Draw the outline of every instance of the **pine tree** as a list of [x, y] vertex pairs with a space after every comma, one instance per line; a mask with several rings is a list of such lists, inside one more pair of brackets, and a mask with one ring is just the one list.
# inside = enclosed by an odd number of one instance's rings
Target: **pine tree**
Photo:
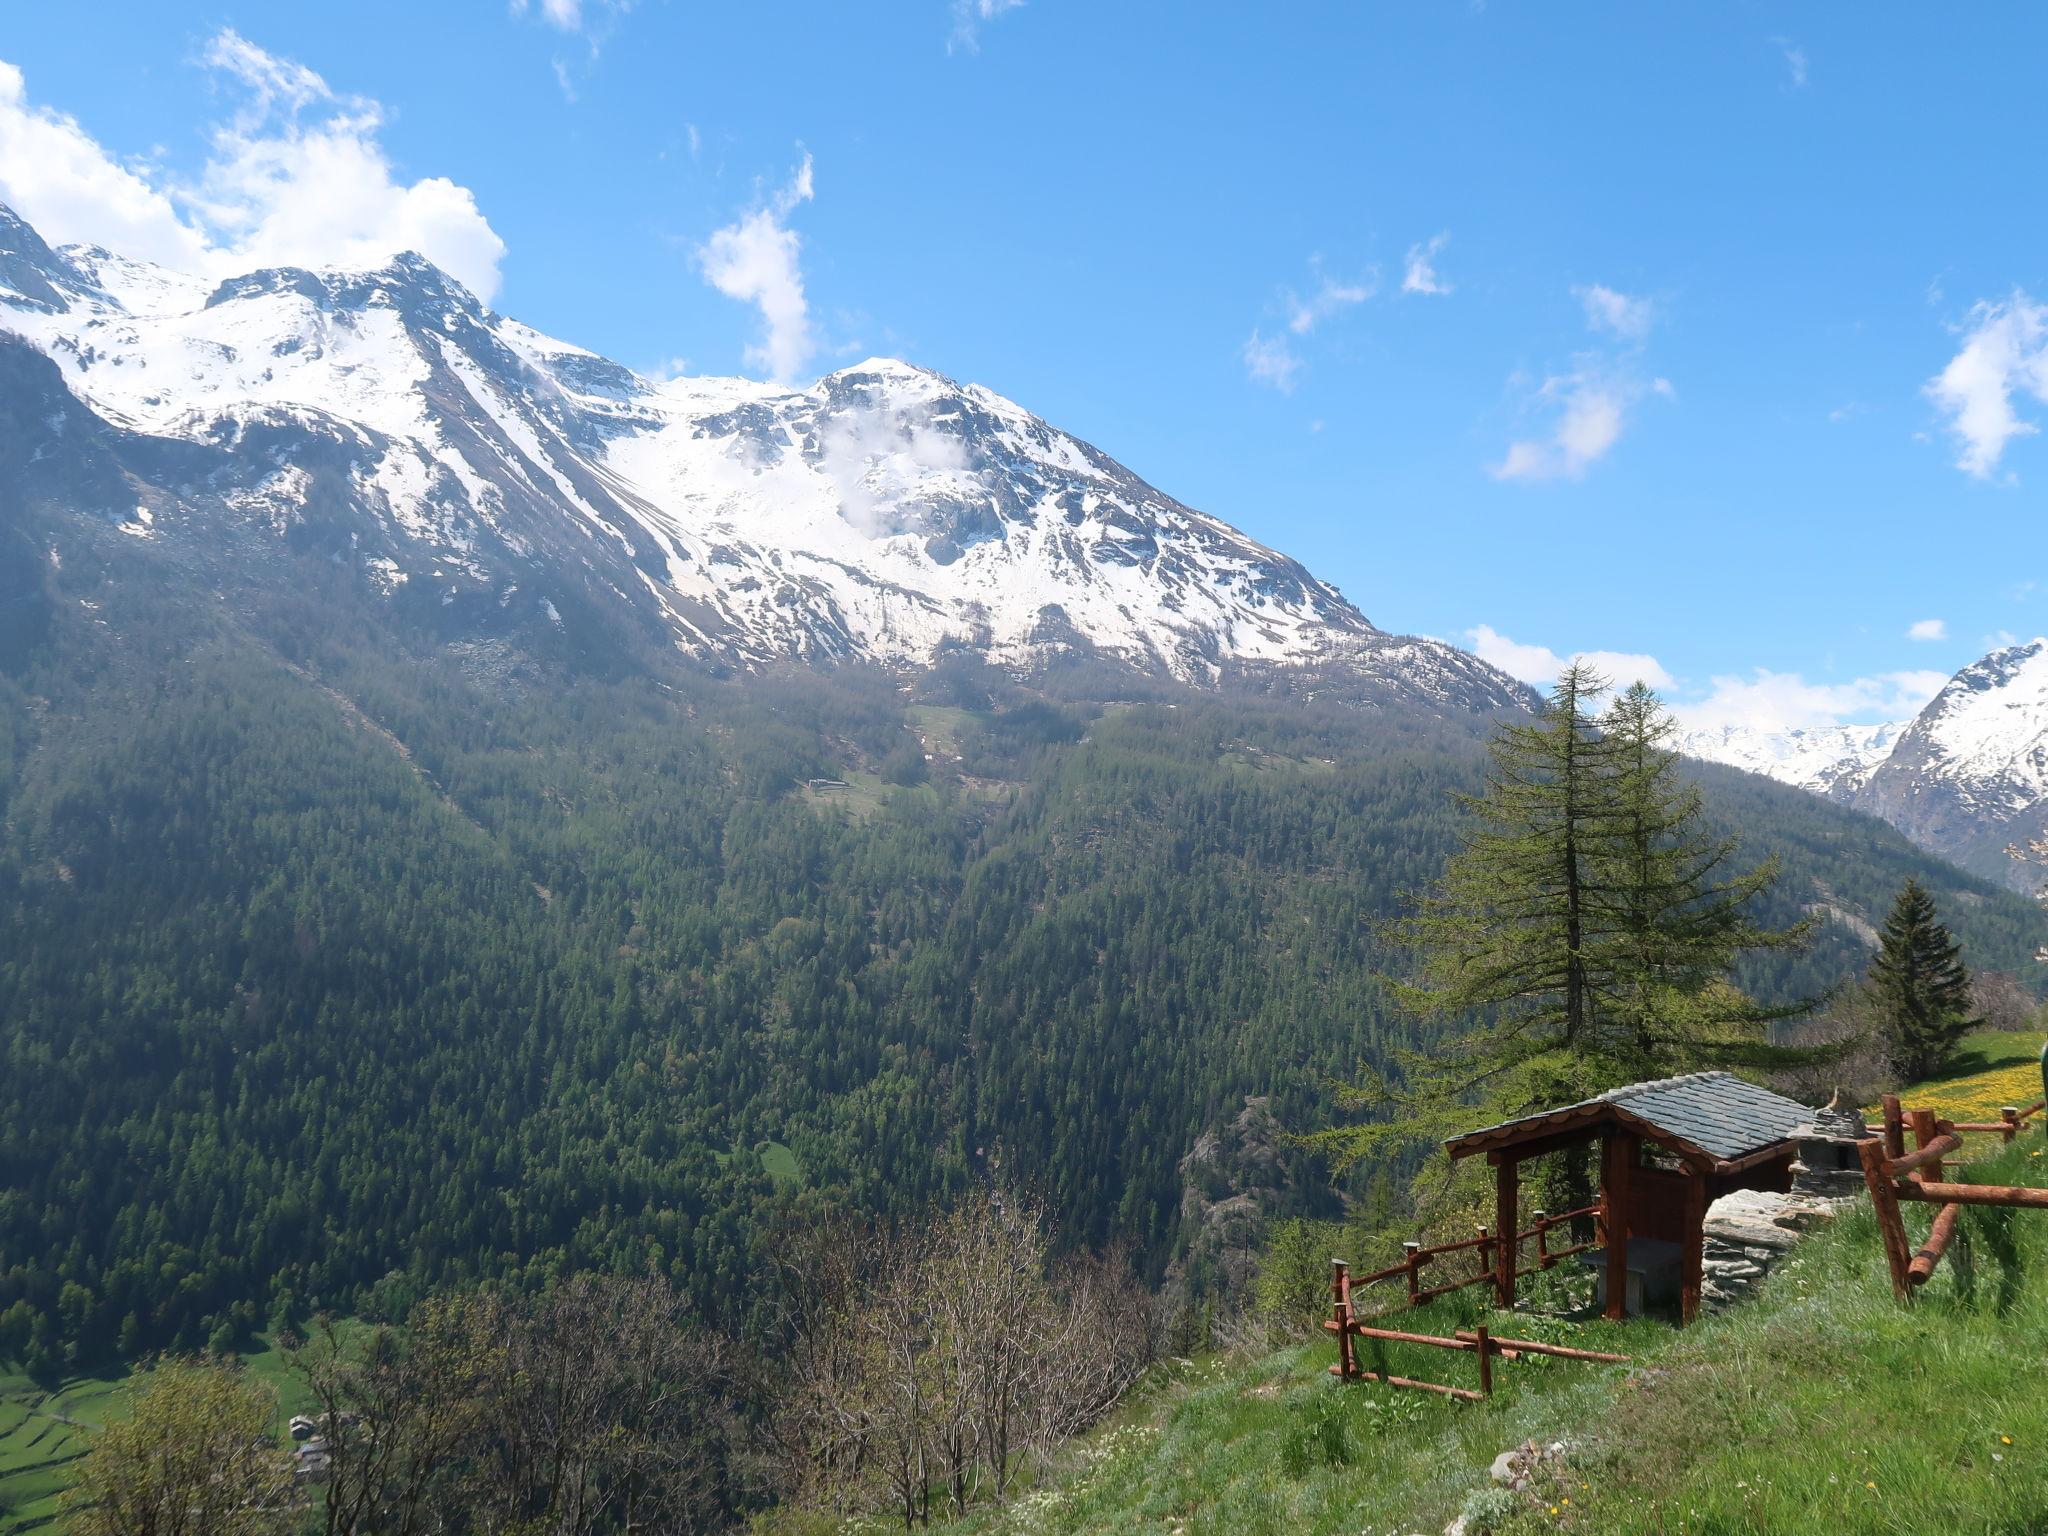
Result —
[[1961, 1038], [1976, 1026], [1969, 975], [1960, 958], [1960, 946], [1938, 918], [1932, 899], [1916, 880], [1909, 878], [1894, 901], [1869, 971], [1870, 984], [1891, 1040], [1894, 1069], [1907, 1082], [1935, 1075], [1947, 1064]]
[[1411, 915], [1389, 926], [1388, 937], [1422, 954], [1419, 980], [1395, 985], [1402, 1006], [1417, 1016], [1480, 1019], [1436, 1048], [1397, 1056], [1397, 1075], [1341, 1091], [1346, 1107], [1395, 1108], [1393, 1119], [1321, 1132], [1313, 1140], [1345, 1168], [1385, 1143], [1437, 1139], [1471, 1120], [1475, 1103], [1504, 1115], [1615, 1085], [1598, 1046], [1608, 1027], [1601, 1009], [1618, 991], [1619, 953], [1595, 883], [1611, 853], [1619, 810], [1612, 753], [1588, 707], [1607, 685], [1593, 670], [1576, 663], [1567, 668], [1534, 721], [1502, 725], [1489, 744], [1491, 763], [1482, 794], [1459, 797], [1471, 827], [1435, 886], [1415, 901]]
[[1772, 1047], [1764, 1040], [1768, 1023], [1810, 1011], [1818, 998], [1763, 1007], [1727, 980], [1739, 956], [1747, 950], [1797, 948], [1808, 936], [1810, 921], [1781, 931], [1764, 928], [1750, 914], [1754, 901], [1770, 889], [1779, 874], [1776, 857], [1744, 872], [1734, 866], [1739, 841], [1707, 830], [1700, 788], [1682, 779], [1678, 755], [1667, 745], [1676, 727], [1651, 688], [1639, 681], [1615, 699], [1601, 719], [1616, 804], [1591, 900], [1618, 947], [1613, 995], [1603, 1000], [1601, 1050], [1631, 1079], [1712, 1066], [1777, 1066], [1813, 1053]]
[[[1463, 799], [1472, 824], [1439, 881], [1389, 933], [1421, 954], [1420, 978], [1395, 990], [1411, 1013], [1457, 1019], [1465, 1026], [1444, 1043], [1396, 1057], [1398, 1073], [1341, 1091], [1344, 1107], [1382, 1111], [1375, 1122], [1331, 1129], [1309, 1139], [1347, 1167], [1384, 1145], [1438, 1139], [1470, 1125], [1575, 1100], [1638, 1079], [1707, 1066], [1766, 1066], [1808, 1061], [1817, 1053], [1768, 1046], [1764, 1026], [1812, 1007], [1812, 1000], [1765, 1008], [1744, 995], [1729, 978], [1745, 951], [1799, 946], [1807, 929], [1767, 930], [1749, 912], [1778, 876], [1775, 860], [1743, 873], [1733, 867], [1737, 841], [1707, 831], [1699, 791], [1681, 778], [1669, 720], [1651, 689], [1637, 683], [1595, 719], [1588, 703], [1606, 689], [1598, 675], [1577, 663], [1566, 670], [1536, 721], [1500, 727], [1490, 746], [1492, 765], [1482, 794]], [[1585, 1172], [1571, 1167], [1559, 1192], [1571, 1197]]]

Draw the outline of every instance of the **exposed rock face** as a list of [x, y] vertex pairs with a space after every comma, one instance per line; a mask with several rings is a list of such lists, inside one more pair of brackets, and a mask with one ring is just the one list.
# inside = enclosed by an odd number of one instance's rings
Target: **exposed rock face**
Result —
[[1708, 1210], [1704, 1231], [1702, 1301], [1710, 1308], [1722, 1308], [1751, 1294], [1773, 1266], [1815, 1226], [1834, 1217], [1852, 1201], [1799, 1194], [1740, 1191], [1717, 1200]]

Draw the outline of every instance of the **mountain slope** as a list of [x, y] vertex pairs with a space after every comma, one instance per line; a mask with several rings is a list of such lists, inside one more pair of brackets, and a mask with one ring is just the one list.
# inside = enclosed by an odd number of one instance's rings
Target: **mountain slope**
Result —
[[56, 363], [69, 393], [135, 443], [211, 450], [215, 462], [200, 483], [147, 473], [131, 508], [110, 508], [137, 536], [213, 540], [222, 550], [268, 537], [320, 541], [376, 591], [433, 593], [452, 628], [495, 607], [490, 623], [565, 624], [565, 593], [627, 631], [704, 659], [745, 665], [792, 658], [923, 665], [953, 647], [1023, 670], [1082, 655], [1185, 681], [1314, 674], [1373, 702], [1393, 698], [1479, 712], [1528, 703], [1526, 688], [1441, 641], [1391, 637], [1297, 563], [1157, 491], [1112, 459], [986, 389], [875, 358], [798, 391], [736, 379], [651, 379], [487, 310], [449, 276], [412, 254], [374, 272], [260, 271], [213, 286], [94, 248], [54, 249], [0, 208], [0, 323]]
[[2048, 881], [2048, 850], [2032, 846], [2048, 834], [2048, 639], [2002, 647], [1959, 671], [1912, 721], [1901, 724], [1840, 726], [1772, 733], [1734, 727], [1686, 731], [1677, 746], [1690, 756], [1734, 766], [1807, 789], [1885, 819], [1924, 847], [2023, 893], [2034, 894]]

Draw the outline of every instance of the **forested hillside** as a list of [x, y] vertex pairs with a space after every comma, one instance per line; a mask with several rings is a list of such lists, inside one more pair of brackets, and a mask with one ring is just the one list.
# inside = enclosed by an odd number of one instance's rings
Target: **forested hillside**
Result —
[[[963, 1186], [991, 1156], [1042, 1189], [1069, 1242], [1129, 1236], [1156, 1272], [1180, 1241], [1180, 1159], [1198, 1134], [1267, 1092], [1283, 1125], [1327, 1121], [1328, 1087], [1408, 1037], [1386, 998], [1372, 923], [1438, 869], [1478, 762], [1474, 726], [1379, 710], [1211, 694], [1086, 673], [1030, 688], [961, 658], [915, 676], [797, 671], [714, 678], [657, 658], [602, 666], [388, 628], [307, 555], [268, 603], [182, 595], [109, 532], [91, 578], [53, 564], [12, 608], [0, 713], [0, 1354], [196, 1346], [314, 1306], [395, 1312], [419, 1289], [476, 1277], [659, 1263], [713, 1315], [740, 1322], [777, 1234], [834, 1206], [894, 1210]], [[1754, 854], [1783, 853], [1776, 922], [1817, 899], [1868, 919], [1910, 872], [1929, 884], [1978, 965], [2020, 971], [2042, 936], [2032, 907], [1922, 857], [1882, 825], [1753, 778], [1712, 771], [1712, 806]], [[1749, 980], [1774, 994], [1823, 986], [1863, 961], [1854, 933], [1830, 922], [1808, 953]]]

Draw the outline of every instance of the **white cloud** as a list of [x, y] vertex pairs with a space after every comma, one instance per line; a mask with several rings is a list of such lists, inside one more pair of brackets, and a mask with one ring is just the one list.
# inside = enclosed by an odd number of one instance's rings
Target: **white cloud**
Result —
[[1315, 262], [1318, 278], [1317, 288], [1305, 298], [1290, 290], [1286, 294], [1289, 330], [1297, 335], [1307, 335], [1323, 320], [1371, 298], [1376, 290], [1377, 276], [1370, 272], [1356, 280], [1348, 282], [1334, 279], [1321, 271], [1320, 262]]
[[1423, 295], [1447, 295], [1453, 291], [1450, 283], [1442, 278], [1435, 269], [1435, 259], [1448, 243], [1449, 233], [1445, 230], [1426, 242], [1411, 247], [1407, 254], [1402, 284], [1402, 292]]
[[1026, 0], [954, 0], [951, 9], [952, 24], [947, 43], [947, 52], [979, 52], [979, 31], [983, 25], [1023, 6]]
[[[883, 538], [909, 530], [915, 524], [904, 520], [902, 512], [930, 491], [933, 477], [964, 475], [971, 466], [962, 440], [925, 422], [857, 408], [836, 415], [822, 426], [818, 436], [820, 465], [833, 480], [839, 493], [841, 516], [869, 538]], [[954, 488], [962, 493], [971, 488], [964, 482]]]
[[1607, 370], [1592, 359], [1585, 359], [1573, 373], [1548, 377], [1536, 391], [1536, 399], [1556, 412], [1554, 425], [1546, 436], [1516, 440], [1491, 472], [1496, 479], [1526, 481], [1579, 478], [1617, 444], [1624, 430], [1630, 408], [1644, 390], [1626, 375]]
[[1615, 337], [1623, 345], [1580, 353], [1569, 372], [1548, 375], [1533, 393], [1533, 404], [1553, 417], [1547, 432], [1513, 441], [1502, 459], [1489, 470], [1497, 480], [1523, 481], [1579, 478], [1619, 442], [1634, 407], [1647, 395], [1675, 401], [1676, 389], [1666, 377], [1644, 380], [1636, 368], [1656, 315], [1651, 301], [1599, 284], [1573, 289], [1581, 303], [1589, 329]]
[[1958, 467], [1979, 478], [1990, 478], [2011, 439], [2035, 433], [2039, 429], [2018, 417], [2012, 404], [2015, 390], [2048, 402], [2048, 307], [2018, 290], [2003, 302], [1980, 302], [1971, 310], [1962, 349], [1924, 389], [1937, 408], [1948, 416], [1947, 428], [1960, 444]]
[[1778, 673], [1759, 667], [1749, 676], [1726, 675], [1714, 677], [1706, 698], [1673, 704], [1673, 712], [1688, 729], [1744, 726], [1763, 731], [1785, 731], [1840, 724], [1854, 717], [1901, 721], [1915, 715], [1949, 681], [1948, 674], [1932, 670], [1908, 670], [1858, 678], [1842, 683], [1813, 683], [1796, 673]]
[[1948, 636], [1945, 620], [1938, 618], [1930, 618], [1913, 622], [1906, 631], [1907, 638], [1915, 641], [1930, 642], [1947, 640]]
[[1808, 60], [1804, 49], [1789, 39], [1778, 37], [1773, 40], [1779, 48], [1790, 75], [1792, 87], [1798, 89], [1805, 87], [1808, 81]]
[[1574, 289], [1584, 306], [1588, 325], [1596, 331], [1605, 331], [1627, 341], [1640, 342], [1647, 337], [1654, 319], [1654, 309], [1651, 299], [1631, 296], [1600, 283]]
[[1283, 393], [1291, 393], [1302, 362], [1291, 348], [1284, 336], [1265, 337], [1256, 327], [1244, 344], [1242, 354], [1248, 375], [1253, 381], [1276, 389]]
[[1626, 686], [1639, 680], [1661, 690], [1674, 686], [1674, 679], [1655, 657], [1647, 654], [1592, 650], [1562, 656], [1546, 646], [1517, 642], [1484, 624], [1466, 632], [1474, 654], [1513, 677], [1539, 687], [1551, 686], [1570, 661], [1581, 661], [1615, 685]]
[[536, 11], [544, 22], [565, 33], [583, 33], [592, 28], [604, 27], [633, 8], [634, 0], [576, 0], [511, 0], [511, 12], [518, 17]]
[[20, 70], [0, 61], [0, 197], [55, 243], [85, 242], [202, 275], [225, 276], [276, 265], [375, 267], [402, 250], [417, 250], [488, 300], [495, 294], [504, 247], [467, 189], [441, 177], [401, 183], [379, 141], [383, 110], [372, 100], [337, 95], [317, 73], [224, 30], [211, 40], [201, 61], [243, 98], [231, 118], [210, 131], [210, 156], [195, 182], [176, 181], [147, 165], [119, 163], [72, 118], [29, 102]]
[[729, 297], [757, 306], [764, 326], [762, 340], [747, 350], [748, 362], [782, 383], [794, 380], [815, 350], [800, 264], [801, 239], [786, 221], [798, 206], [813, 199], [813, 160], [808, 152], [788, 186], [734, 223], [715, 231], [696, 253], [706, 281]]

